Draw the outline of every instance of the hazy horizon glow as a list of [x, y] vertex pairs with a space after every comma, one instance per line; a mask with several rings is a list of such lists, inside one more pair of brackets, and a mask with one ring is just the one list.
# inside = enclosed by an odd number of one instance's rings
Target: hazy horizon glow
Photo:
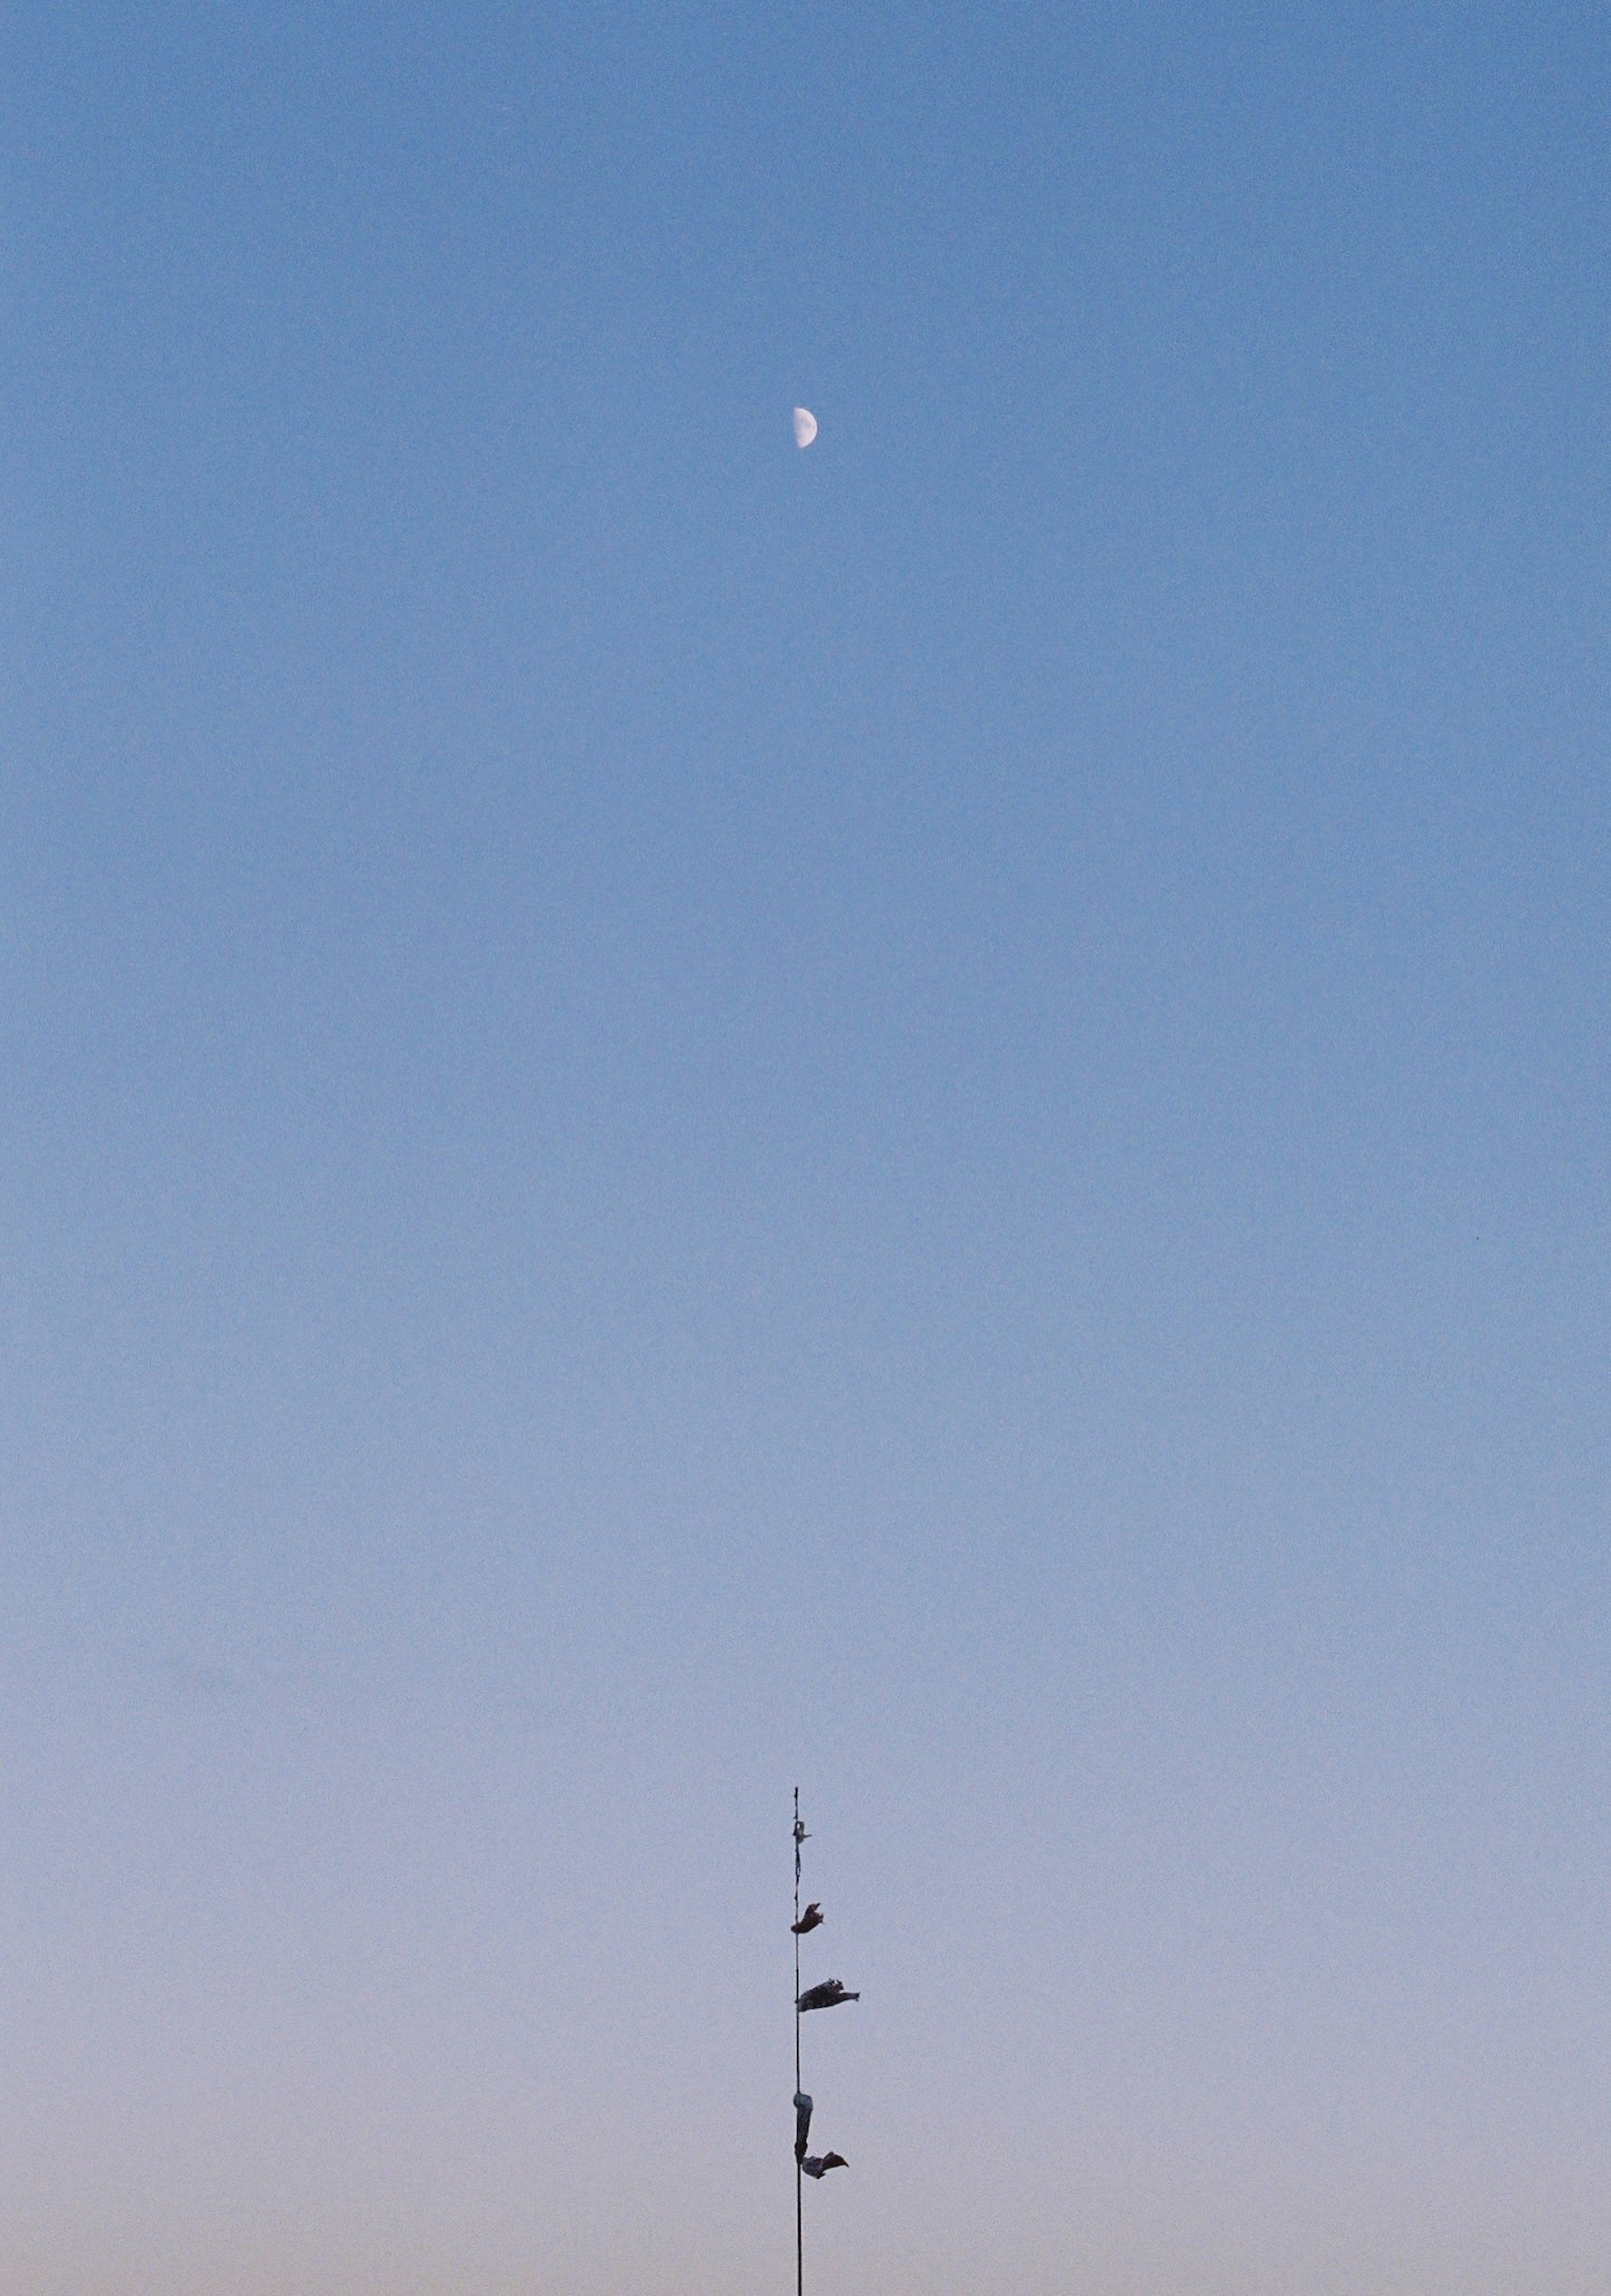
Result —
[[0, 715], [0, 1345], [2, 2296], [748, 2296], [792, 2285], [790, 1789], [802, 1788], [827, 1972], [864, 1994], [813, 2046], [818, 2134], [851, 2164], [809, 2194], [813, 2295], [1586, 2296], [1603, 2286], [1611, 2197], [1607, 1761], [1606, 26], [1587, 7], [844, 8], [309, 4], [29, 5], [4, 37]]

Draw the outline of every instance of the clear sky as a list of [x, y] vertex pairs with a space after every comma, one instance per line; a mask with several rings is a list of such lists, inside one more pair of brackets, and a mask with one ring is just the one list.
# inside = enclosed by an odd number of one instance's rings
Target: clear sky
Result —
[[0, 2296], [760, 2296], [791, 2285], [789, 1816], [806, 1807], [814, 1972], [861, 1986], [860, 2005], [808, 2024], [818, 2136], [848, 2171], [808, 2192], [808, 2243], [822, 2295], [1589, 2296], [1611, 2254], [1611, 1238], [1607, 1227], [1607, 29], [1587, 4], [514, 4], [513, 0], [18, 0], [0, 19]]

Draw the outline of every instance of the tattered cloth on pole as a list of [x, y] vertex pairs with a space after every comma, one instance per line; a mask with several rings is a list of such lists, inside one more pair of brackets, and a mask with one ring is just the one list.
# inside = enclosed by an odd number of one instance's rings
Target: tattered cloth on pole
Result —
[[801, 2160], [800, 2165], [804, 2174], [818, 2181], [829, 2169], [848, 2165], [843, 2156], [831, 2152], [822, 2156], [806, 2156]]
[[803, 2013], [859, 1999], [859, 1991], [848, 1991], [838, 1979], [833, 1979], [814, 1985], [797, 1997], [797, 2009]]
[[824, 1919], [819, 1902], [813, 1901], [808, 1905], [804, 1913], [791, 1927], [793, 1935], [800, 1936], [809, 1933], [822, 1924]]
[[796, 2120], [794, 2149], [796, 2160], [803, 2163], [806, 2152], [813, 2106], [812, 2097], [797, 2090], [793, 2098]]

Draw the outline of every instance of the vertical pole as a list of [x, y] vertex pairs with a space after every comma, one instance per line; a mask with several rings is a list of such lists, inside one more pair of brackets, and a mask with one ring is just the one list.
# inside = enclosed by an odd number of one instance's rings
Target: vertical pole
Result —
[[[798, 1785], [794, 1791], [794, 2094], [801, 2092], [801, 1790]], [[801, 2194], [807, 2190], [798, 2160], [794, 2165], [794, 2296], [806, 2296], [806, 2218], [801, 2211]]]

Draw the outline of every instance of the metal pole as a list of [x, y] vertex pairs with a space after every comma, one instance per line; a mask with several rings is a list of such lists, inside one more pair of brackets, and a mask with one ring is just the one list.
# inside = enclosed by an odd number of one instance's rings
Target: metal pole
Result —
[[[801, 1841], [799, 1807], [799, 1786], [794, 1789], [794, 1962], [796, 2095], [801, 2091], [800, 1985], [800, 1939], [798, 1928], [800, 1918], [801, 1845]], [[802, 2172], [798, 2158], [796, 2164], [796, 2209], [797, 2296], [803, 2296]]]

